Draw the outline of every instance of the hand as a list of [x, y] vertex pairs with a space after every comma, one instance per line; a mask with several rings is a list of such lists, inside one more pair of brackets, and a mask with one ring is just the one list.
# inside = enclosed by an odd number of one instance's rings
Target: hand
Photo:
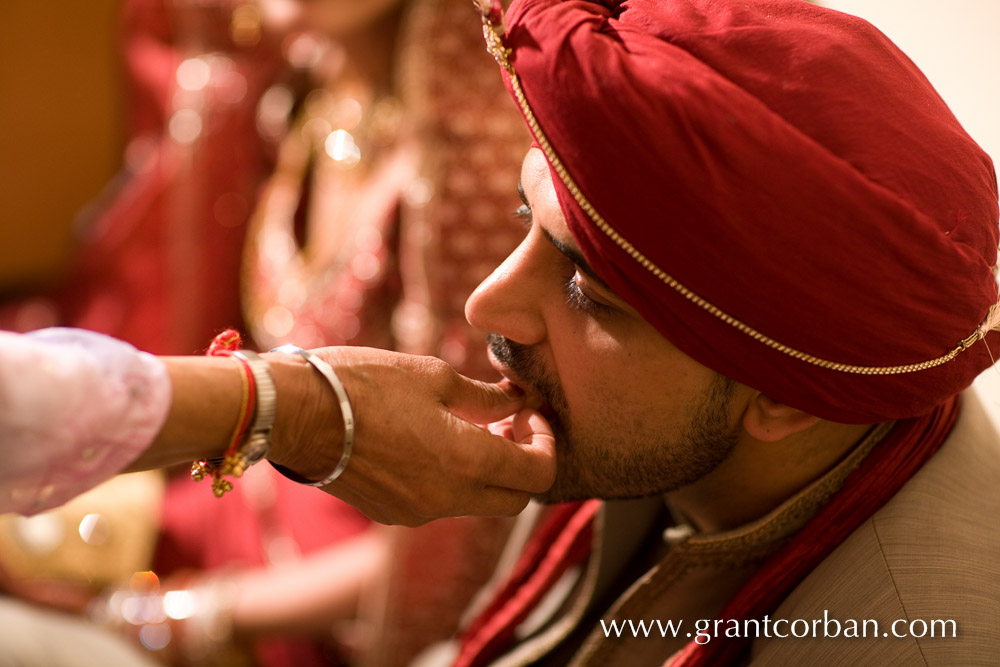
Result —
[[[354, 451], [343, 475], [322, 489], [350, 503], [371, 518], [382, 523], [415, 526], [437, 518], [462, 515], [507, 516], [521, 512], [532, 494], [544, 492], [553, 484], [555, 473], [554, 438], [550, 427], [538, 412], [523, 410], [523, 396], [507, 383], [491, 384], [467, 379], [438, 358], [413, 356], [366, 348], [331, 347], [313, 351], [333, 366], [351, 398], [356, 424]], [[278, 384], [278, 415], [270, 459], [310, 479], [321, 479], [337, 465], [342, 447], [343, 425], [333, 392], [319, 374], [311, 370], [308, 388], [301, 387], [303, 364], [287, 355], [268, 355]], [[299, 365], [299, 386], [286, 394], [281, 367]], [[478, 425], [494, 422], [518, 413], [499, 436]]]

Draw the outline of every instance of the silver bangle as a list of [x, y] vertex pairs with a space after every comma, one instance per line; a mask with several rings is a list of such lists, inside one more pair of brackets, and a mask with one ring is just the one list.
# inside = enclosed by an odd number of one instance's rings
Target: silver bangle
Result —
[[344, 424], [344, 441], [342, 455], [334, 470], [326, 477], [319, 481], [311, 481], [283, 467], [272, 463], [277, 470], [287, 477], [301, 484], [314, 487], [322, 487], [334, 481], [346, 470], [353, 448], [355, 433], [355, 426], [352, 406], [345, 387], [330, 364], [311, 352], [294, 345], [283, 345], [270, 351], [275, 353], [296, 354], [303, 358], [324, 376], [337, 396]]
[[258, 462], [268, 454], [271, 444], [271, 432], [275, 417], [277, 393], [268, 363], [256, 353], [248, 350], [239, 350], [232, 353], [246, 362], [253, 376], [256, 394], [255, 418], [245, 442], [239, 450], [248, 468]]

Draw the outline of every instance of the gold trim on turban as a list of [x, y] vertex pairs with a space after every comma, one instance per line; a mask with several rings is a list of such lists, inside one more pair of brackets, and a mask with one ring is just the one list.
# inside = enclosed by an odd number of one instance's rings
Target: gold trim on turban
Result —
[[781, 343], [729, 314], [689, 289], [650, 260], [610, 225], [591, 204], [571, 177], [542, 130], [525, 96], [517, 74], [509, 57], [512, 51], [504, 43], [505, 30], [502, 13], [498, 12], [497, 3], [486, 0], [475, 0], [481, 12], [487, 49], [507, 73], [513, 93], [533, 136], [562, 182], [577, 203], [595, 225], [624, 251], [666, 285], [705, 311], [770, 348], [806, 363], [834, 371], [859, 375], [899, 375], [930, 369], [949, 362], [981, 340], [991, 331], [1000, 331], [1000, 295], [997, 303], [991, 306], [986, 317], [972, 333], [947, 353], [930, 360], [896, 366], [862, 366], [827, 360]]

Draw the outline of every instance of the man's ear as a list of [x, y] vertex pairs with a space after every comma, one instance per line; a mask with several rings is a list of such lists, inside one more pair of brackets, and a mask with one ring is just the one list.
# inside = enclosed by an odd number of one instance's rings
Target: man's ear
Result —
[[776, 442], [802, 431], [819, 422], [820, 418], [808, 414], [802, 411], [779, 402], [761, 393], [757, 392], [749, 401], [743, 415], [743, 427], [750, 436], [760, 441], [767, 442]]

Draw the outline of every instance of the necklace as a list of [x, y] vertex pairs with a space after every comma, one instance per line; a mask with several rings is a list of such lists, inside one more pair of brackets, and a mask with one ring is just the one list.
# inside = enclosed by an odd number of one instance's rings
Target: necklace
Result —
[[314, 153], [330, 159], [339, 168], [352, 169], [360, 163], [363, 155], [369, 152], [376, 152], [391, 145], [397, 138], [401, 114], [400, 102], [392, 96], [380, 96], [366, 111], [358, 100], [352, 97], [337, 97], [324, 88], [313, 91], [306, 97], [298, 131]]
[[297, 344], [308, 346], [359, 341], [369, 345], [389, 345], [388, 328], [369, 321], [371, 308], [363, 308], [368, 295], [386, 279], [389, 259], [387, 244], [393, 239], [400, 196], [414, 174], [401, 141], [402, 109], [396, 97], [381, 96], [365, 107], [356, 98], [317, 88], [306, 96], [280, 148], [275, 173], [267, 184], [251, 222], [244, 259], [243, 300], [247, 323], [258, 344], [271, 345], [295, 338]]

